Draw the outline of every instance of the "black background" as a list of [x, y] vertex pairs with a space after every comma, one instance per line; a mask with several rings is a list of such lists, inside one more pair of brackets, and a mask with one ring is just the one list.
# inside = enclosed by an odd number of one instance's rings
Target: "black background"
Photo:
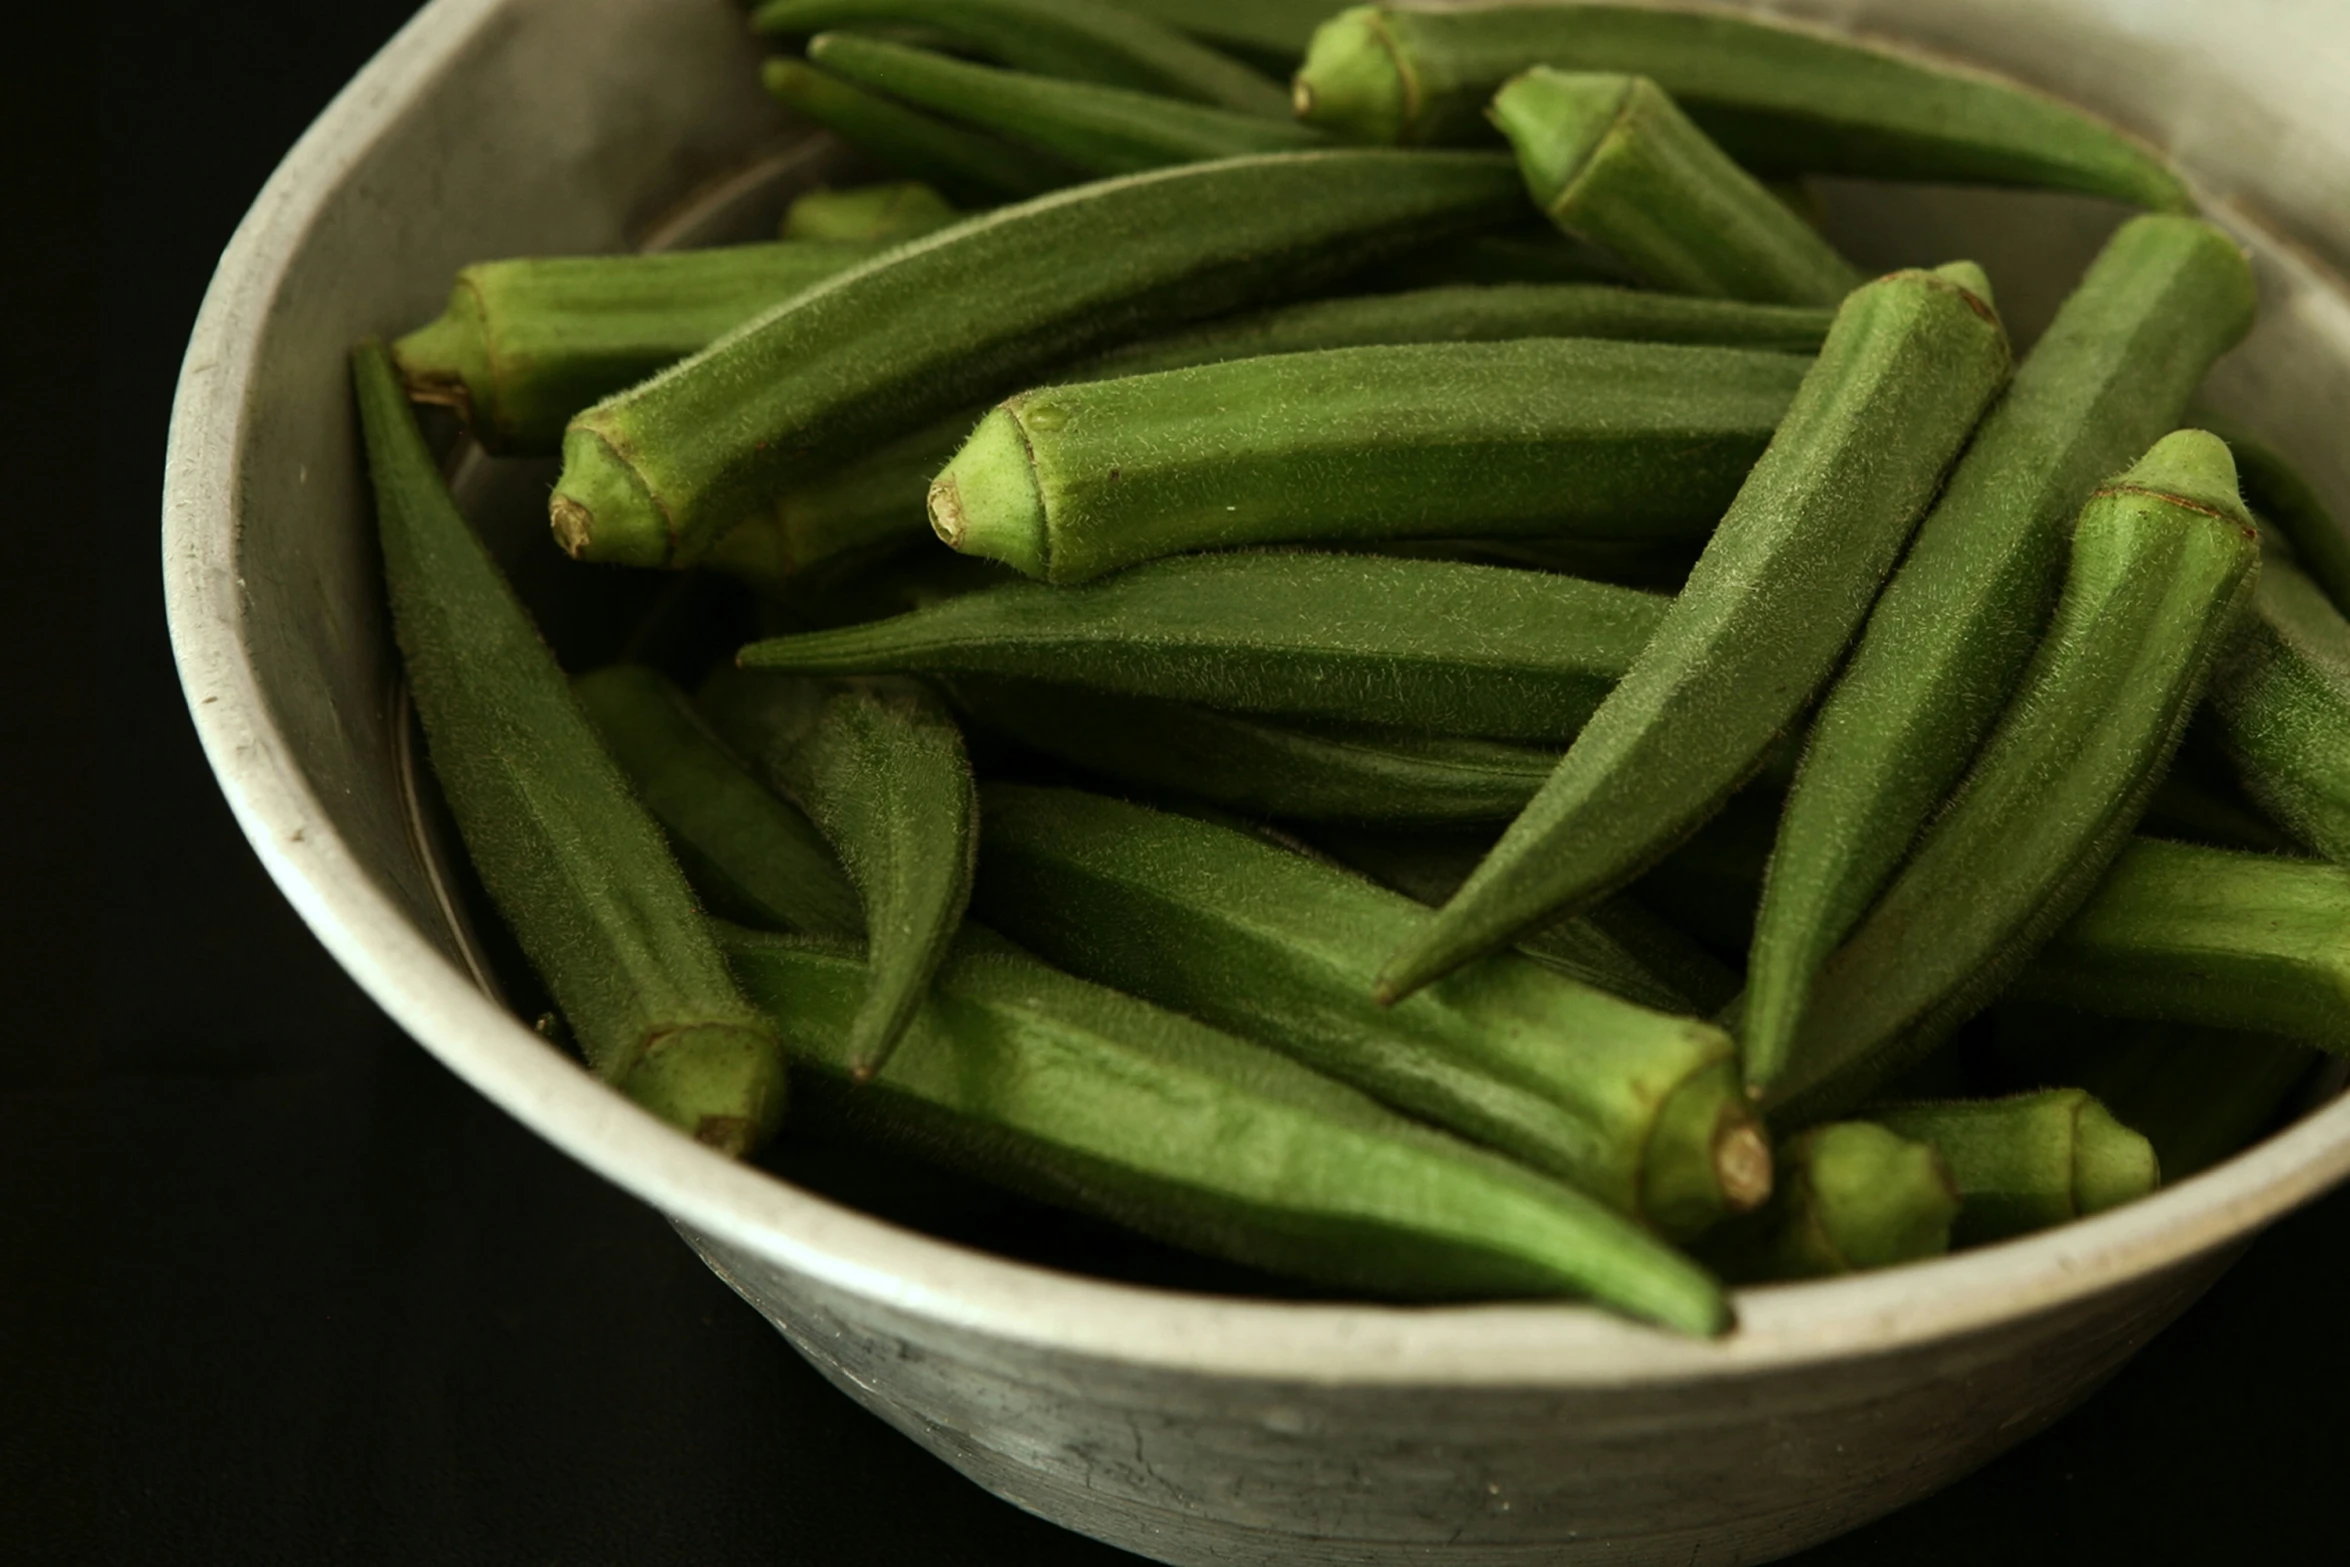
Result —
[[[1130, 1560], [996, 1503], [831, 1392], [647, 1210], [538, 1143], [404, 1039], [324, 954], [266, 880], [219, 799], [181, 704], [163, 625], [156, 536], [164, 434], [178, 360], [212, 266], [237, 219], [302, 128], [413, 8], [399, 0], [150, 2], [74, 20], [103, 29], [87, 50], [16, 51], [13, 256], [7, 498], [7, 1033], [0, 1066], [0, 1553], [21, 1559], [197, 1563], [1108, 1562]], [[2293, 1217], [2083, 1411], [1942, 1496], [1803, 1558], [1813, 1563], [2342, 1561], [2343, 1390], [2349, 1387], [2350, 1195]]]

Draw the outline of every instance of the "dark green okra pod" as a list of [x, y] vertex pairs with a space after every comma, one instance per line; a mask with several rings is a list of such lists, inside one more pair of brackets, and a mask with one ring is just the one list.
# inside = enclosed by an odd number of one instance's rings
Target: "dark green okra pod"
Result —
[[864, 1076], [882, 1063], [912, 1017], [961, 922], [969, 897], [978, 839], [977, 792], [959, 730], [935, 697], [917, 683], [901, 681], [830, 683], [723, 671], [706, 684], [700, 700], [717, 728], [780, 791], [805, 809], [839, 857], [861, 900], [871, 989], [850, 1036], [850, 1059]]
[[809, 1081], [806, 1111], [840, 1121], [862, 1136], [1061, 1204], [1103, 1215], [1178, 1245], [1343, 1288], [1416, 1299], [1580, 1294], [1632, 1316], [1705, 1335], [1725, 1329], [1729, 1308], [1707, 1275], [1638, 1226], [1581, 1194], [1419, 1124], [1277, 1054], [1166, 1010], [1056, 971], [973, 928], [957, 945], [896, 1054], [868, 1086], [844, 1088], [856, 1060], [843, 1042], [868, 982], [854, 955], [746, 932], [723, 933], [737, 974], [768, 1012]]
[[354, 352], [354, 371], [395, 633], [437, 777], [476, 871], [599, 1077], [699, 1141], [735, 1156], [750, 1152], [774, 1129], [785, 1104], [785, 1063], [775, 1033], [737, 990], [661, 834], [610, 760], [537, 630], [447, 492], [382, 345], [370, 343]]
[[1281, 86], [1250, 67], [1188, 39], [1149, 18], [1097, 0], [767, 0], [752, 13], [753, 29], [768, 35], [804, 36], [867, 24], [907, 24], [935, 30], [1024, 71], [1119, 86], [1266, 116], [1282, 116], [1288, 108]]
[[1905, 542], [2007, 371], [2010, 351], [1978, 268], [1960, 262], [1938, 272], [1898, 272], [1852, 293], [1768, 449], [1755, 466], [1652, 640], [1561, 761], [1559, 769], [1459, 893], [1381, 970], [1380, 995], [1401, 996], [1541, 920], [1589, 906], [1628, 881], [1701, 826], [1752, 773], [1830, 677]]
[[1840, 1112], [1928, 1052], [2002, 987], [2089, 896], [2123, 846], [2166, 766], [2260, 566], [2256, 533], [2239, 500], [2225, 444], [2200, 431], [2171, 434], [2083, 509], [2073, 535], [2070, 570], [2052, 624], [2012, 701], [1952, 799], [1922, 837], [1905, 867], [1821, 973], [1804, 1019], [1766, 1101], [1792, 1125]]
[[1937, 1257], [1948, 1251], [1954, 1222], [1962, 1211], [1959, 1190], [1947, 1164], [1933, 1146], [1864, 1120], [1815, 1127], [1780, 1145], [1775, 1154], [1779, 1180], [1771, 1201], [1761, 1210], [1722, 1227], [1700, 1250], [1728, 1277], [1741, 1282], [1788, 1281], [1838, 1276]]
[[2246, 505], [2263, 524], [2282, 534], [2297, 563], [2326, 594], [2337, 611], [2350, 616], [2350, 532], [2337, 523], [2321, 497], [2284, 454], [2223, 417], [2206, 418], [2205, 409], [2192, 409], [2186, 422], [2212, 431], [2227, 441], [2236, 460]]
[[2147, 207], [2188, 211], [2193, 202], [2177, 175], [2155, 151], [2067, 104], [1986, 74], [1943, 66], [1818, 31], [1718, 10], [1658, 10], [1644, 6], [1558, 3], [1431, 9], [1366, 5], [1341, 12], [1317, 31], [1293, 89], [1298, 112], [1306, 121], [1366, 142], [1421, 145], [1480, 139], [1485, 105], [1506, 80], [1535, 65], [1652, 77], [1733, 157], [1755, 171], [2042, 187], [2100, 195]]
[[741, 323], [876, 253], [873, 244], [813, 241], [739, 246], [658, 254], [513, 259], [475, 264], [459, 271], [443, 316], [392, 344], [392, 356], [412, 398], [455, 407], [484, 448], [494, 452], [554, 452], [572, 415], [698, 351]]
[[1380, 724], [1430, 733], [1544, 741], [1573, 735], [1655, 632], [1669, 602], [1655, 595], [1536, 572], [1370, 556], [1234, 552], [1157, 561], [1072, 590], [1025, 582], [966, 595], [881, 622], [767, 639], [741, 651], [743, 667], [806, 674], [914, 674], [1012, 677], [1251, 712]]
[[2240, 638], [2215, 671], [2208, 707], [2216, 735], [2246, 792], [2295, 838], [2341, 866], [2350, 866], [2350, 625], [2314, 580], [2290, 562], [2271, 557], [2264, 565]]
[[2059, 1088], [1994, 1100], [1924, 1102], [1870, 1106], [1869, 1118], [1896, 1134], [1933, 1146], [1947, 1164], [1963, 1205], [1950, 1233], [1956, 1245], [1980, 1245], [2037, 1231], [2109, 1210], [2149, 1194], [2161, 1183], [2161, 1171], [2151, 1142], [2122, 1123], [2094, 1096], [2079, 1088]]
[[2090, 896], [2023, 972], [2015, 992], [2019, 997], [2113, 1017], [2171, 1021], [2276, 1034], [2350, 1056], [2350, 870], [2329, 863], [2202, 847], [2142, 837], [2132, 839]]
[[2107, 245], [1984, 422], [1884, 593], [1815, 722], [1780, 831], [1750, 963], [1750, 992], [1741, 1030], [1750, 1084], [1767, 1085], [1781, 1068], [1819, 967], [1888, 881], [1932, 811], [1946, 798], [1998, 715], [2030, 655], [2063, 579], [2066, 531], [2091, 492], [2168, 432], [2209, 364], [2247, 330], [2255, 306], [2249, 270], [2240, 250], [2220, 231], [2193, 219], [2154, 215], [2125, 224]]
[[1332, 13], [1328, 0], [1115, 0], [1124, 9], [1139, 13], [1222, 51], [1287, 73], [1299, 63], [1316, 28]]
[[1507, 82], [1486, 112], [1514, 147], [1531, 196], [1556, 226], [1617, 256], [1635, 278], [1658, 289], [1760, 302], [1832, 306], [1863, 279], [1816, 230], [1714, 145], [1654, 82], [1645, 77], [1559, 71], [1538, 67]]
[[1394, 345], [1284, 354], [1039, 389], [1009, 398], [980, 423], [929, 489], [930, 522], [945, 543], [1057, 584], [1075, 584], [1147, 560], [1199, 549], [1299, 542], [1330, 544], [1433, 537], [1580, 534], [1604, 539], [1701, 538], [1719, 521], [1788, 409], [1808, 362], [1765, 351], [1576, 339], [1526, 339], [1506, 342]]
[[1414, 903], [1347, 872], [1233, 829], [1070, 790], [991, 785], [983, 792], [988, 825], [974, 907], [981, 917], [1062, 966], [1270, 1045], [1418, 1115], [1533, 1164], [1671, 1234], [1688, 1234], [1761, 1200], [1769, 1185], [1767, 1148], [1738, 1091], [1728, 1036], [1696, 1019], [1656, 1013], [1572, 981], [1514, 954], [1501, 954], [1404, 1005], [1385, 1010], [1369, 1000], [1369, 957], [1424, 916]]
[[954, 681], [949, 695], [980, 724], [1039, 750], [1117, 780], [1169, 789], [1236, 811], [1300, 820], [1406, 824], [1505, 821], [1523, 807], [1556, 762], [1556, 750], [1355, 725], [1277, 722], [1200, 706], [1023, 682], [979, 680]]
[[1497, 224], [1523, 200], [1505, 160], [1488, 156], [1335, 151], [1225, 160], [1103, 181], [992, 212], [895, 248], [758, 319], [651, 381], [574, 418], [564, 440], [564, 469], [549, 506], [557, 541], [581, 558], [647, 565], [689, 563], [769, 497], [984, 396], [1001, 395], [1037, 369], [1147, 331], [1308, 288], [1411, 237]]
[[616, 763], [664, 830], [692, 883], [718, 912], [747, 923], [799, 933], [852, 938], [863, 935], [864, 921], [858, 895], [820, 832], [799, 809], [770, 791], [712, 734], [681, 692], [656, 671], [625, 663], [576, 679], [574, 690]]
[[945, 122], [863, 90], [797, 59], [772, 57], [762, 65], [762, 83], [773, 98], [826, 127], [872, 159], [938, 188], [949, 199], [976, 207], [1029, 197], [1076, 181], [1078, 173], [1045, 156]]
[[920, 236], [951, 225], [966, 215], [931, 186], [916, 180], [897, 180], [837, 190], [823, 186], [795, 198], [786, 209], [780, 235], [784, 240], [892, 243]]
[[1114, 175], [1209, 159], [1327, 146], [1331, 138], [1296, 122], [1172, 99], [1153, 93], [1010, 71], [850, 33], [825, 33], [809, 42], [808, 57], [841, 77], [946, 118], [1036, 149], [1092, 176]]

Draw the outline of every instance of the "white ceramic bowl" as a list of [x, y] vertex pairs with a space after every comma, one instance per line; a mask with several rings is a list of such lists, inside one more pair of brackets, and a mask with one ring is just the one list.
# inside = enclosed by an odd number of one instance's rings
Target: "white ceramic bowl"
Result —
[[[490, 255], [614, 249], [735, 222], [824, 157], [758, 95], [751, 47], [730, 0], [435, 0], [357, 77], [288, 156], [229, 245], [191, 341], [175, 410], [164, 508], [173, 645], [200, 732], [229, 801], [277, 883], [339, 960], [429, 1050], [525, 1124], [658, 1209], [833, 1382], [932, 1451], [1019, 1505], [1144, 1554], [1180, 1563], [1754, 1562], [1788, 1552], [1924, 1495], [2040, 1427], [2084, 1396], [2202, 1290], [2253, 1232], [2350, 1173], [2350, 1103], [2334, 1102], [2238, 1159], [2132, 1207], [2032, 1239], [1872, 1277], [1743, 1293], [1738, 1332], [1718, 1344], [1679, 1340], [1571, 1305], [1409, 1310], [1244, 1301], [1117, 1286], [976, 1254], [877, 1221], [694, 1146], [604, 1089], [484, 994], [420, 836], [344, 375], [348, 344], [431, 316], [456, 265]], [[2213, 377], [2212, 399], [2286, 449], [2350, 517], [2350, 300], [2325, 270], [2350, 262], [2350, 11], [2334, 0], [1822, 0], [1773, 8], [1915, 41], [2068, 95], [2174, 150], [2259, 262], [2264, 323]], [[2113, 212], [2061, 202], [2028, 223], [1984, 216], [2005, 197], [1845, 190], [1830, 202], [1861, 260], [1944, 259], [1965, 249], [1991, 262], [2011, 318], [2043, 312]]]

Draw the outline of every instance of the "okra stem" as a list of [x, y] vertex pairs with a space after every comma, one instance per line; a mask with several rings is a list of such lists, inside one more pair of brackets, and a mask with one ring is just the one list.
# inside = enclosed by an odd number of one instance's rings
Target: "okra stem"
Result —
[[354, 351], [353, 366], [395, 632], [435, 773], [476, 870], [598, 1076], [699, 1141], [733, 1155], [748, 1153], [774, 1129], [785, 1104], [784, 1058], [774, 1033], [736, 988], [661, 834], [605, 753], [562, 672], [443, 484], [382, 345], [368, 342]]
[[1777, 1148], [1778, 1184], [1770, 1203], [1759, 1212], [1735, 1221], [1707, 1239], [1702, 1251], [1732, 1279], [1755, 1282], [1832, 1277], [1936, 1257], [1949, 1250], [1954, 1220], [1963, 1212], [1959, 1189], [1943, 1157], [1930, 1145], [1868, 1121], [1847, 1121], [1813, 1128]]
[[1927, 1102], [1871, 1106], [1870, 1118], [1895, 1133], [1932, 1146], [1946, 1162], [1963, 1203], [1951, 1234], [1959, 1245], [1987, 1244], [2103, 1212], [2149, 1194], [2160, 1184], [2161, 1174], [2153, 1145], [2121, 1122], [2094, 1096], [2078, 1088], [2061, 1088], [1994, 1100]]

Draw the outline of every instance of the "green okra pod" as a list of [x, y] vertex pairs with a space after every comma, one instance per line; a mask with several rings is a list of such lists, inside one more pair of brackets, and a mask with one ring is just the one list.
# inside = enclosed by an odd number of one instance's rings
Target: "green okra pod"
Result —
[[2309, 1082], [2317, 1056], [2307, 1045], [2262, 1034], [2164, 1023], [2137, 1023], [2103, 1030], [2084, 1046], [2061, 1051], [2053, 1071], [2093, 1092], [2124, 1123], [2144, 1136], [2153, 1147], [2164, 1182], [2176, 1184], [2231, 1156], [2272, 1125], [2295, 1092]]
[[1651, 641], [1563, 758], [1557, 771], [1463, 888], [1381, 971], [1380, 995], [1400, 997], [1537, 922], [1589, 906], [1627, 882], [1700, 827], [1751, 774], [1826, 683], [1954, 458], [2008, 372], [2009, 348], [1978, 269], [1962, 262], [1937, 272], [1900, 271], [1850, 294], [1766, 453], [1754, 467]]
[[474, 264], [459, 271], [444, 314], [392, 344], [391, 353], [411, 398], [455, 407], [484, 448], [494, 452], [554, 452], [566, 423], [576, 413], [704, 348], [743, 322], [876, 253], [870, 243], [810, 241], [737, 246], [656, 254], [513, 259]]
[[1096, 82], [1205, 103], [1263, 116], [1282, 116], [1289, 108], [1280, 85], [1249, 66], [1188, 39], [1160, 23], [1099, 0], [767, 0], [753, 11], [752, 28], [766, 35], [804, 36], [863, 25], [908, 24], [936, 31], [1026, 72]]
[[1327, 135], [1292, 121], [1167, 98], [1158, 94], [996, 68], [851, 33], [826, 33], [810, 41], [807, 54], [814, 63], [843, 78], [935, 114], [1038, 150], [1092, 176], [1113, 175], [1218, 158], [1329, 146]]
[[840, 858], [861, 904], [871, 988], [849, 1037], [849, 1058], [859, 1076], [871, 1076], [902, 1035], [961, 924], [969, 896], [978, 840], [977, 791], [959, 730], [937, 699], [917, 683], [904, 681], [832, 683], [722, 672], [705, 685], [700, 701], [719, 730], [778, 790], [802, 806]]
[[1036, 369], [1141, 333], [1310, 287], [1410, 237], [1495, 224], [1521, 200], [1505, 160], [1490, 157], [1346, 150], [1225, 160], [1106, 180], [996, 211], [895, 248], [758, 318], [693, 358], [572, 420], [549, 515], [559, 542], [576, 557], [648, 565], [691, 562], [767, 497], [840, 466], [859, 452], [987, 396], [1000, 395]]
[[1769, 1204], [1706, 1238], [1703, 1254], [1729, 1277], [1746, 1283], [1833, 1277], [1927, 1259], [1947, 1253], [1962, 1205], [1959, 1189], [1946, 1162], [1933, 1146], [1868, 1121], [1845, 1121], [1812, 1128], [1777, 1148], [1778, 1185]]
[[860, 937], [865, 927], [859, 896], [818, 829], [798, 808], [775, 794], [744, 768], [667, 678], [644, 666], [622, 664], [580, 676], [573, 690], [615, 762], [663, 829], [694, 887], [723, 915], [762, 927], [821, 936]]
[[1793, 400], [1808, 362], [1779, 352], [1582, 339], [1526, 339], [1506, 342], [1391, 345], [1284, 354], [1039, 389], [1010, 398], [985, 418], [929, 490], [930, 521], [944, 542], [1054, 583], [1076, 583], [1156, 557], [1198, 549], [1290, 542], [1353, 542], [1482, 534], [1582, 534], [1607, 539], [1702, 538], [1722, 516]]
[[1406, 824], [1506, 821], [1532, 796], [1557, 759], [1557, 750], [1487, 740], [1422, 734], [1361, 725], [1274, 721], [1206, 707], [1024, 682], [975, 679], [953, 681], [950, 693], [957, 706], [986, 728], [1110, 778], [1174, 790], [1231, 810], [1298, 820]]
[[2208, 707], [2215, 734], [2247, 794], [2299, 841], [2342, 866], [2350, 866], [2350, 624], [2313, 579], [2290, 562], [2272, 558], [2265, 563], [2239, 639], [2215, 671]]
[[1652, 77], [1730, 155], [1756, 171], [2040, 187], [2080, 192], [2159, 209], [2192, 210], [2192, 200], [2178, 176], [2156, 151], [2069, 105], [1984, 73], [1945, 66], [1818, 31], [1719, 10], [1661, 10], [1629, 5], [1554, 3], [1453, 9], [1360, 6], [1339, 13], [1317, 31], [1293, 88], [1300, 118], [1364, 142], [1423, 145], [1478, 140], [1483, 109], [1505, 81], [1532, 66]]
[[1963, 1203], [1950, 1237], [1960, 1246], [1980, 1245], [2023, 1235], [2102, 1212], [2148, 1195], [2161, 1183], [2162, 1173], [2151, 1142], [2118, 1120], [2095, 1096], [2079, 1088], [2060, 1088], [1991, 1100], [1959, 1100], [1872, 1105], [1869, 1118], [1896, 1134], [1933, 1146], [1947, 1165]]
[[1369, 956], [1424, 916], [1414, 903], [1347, 872], [1234, 829], [1069, 790], [991, 784], [983, 793], [988, 825], [974, 907], [981, 917], [1056, 964], [1268, 1044], [1408, 1111], [1523, 1160], [1671, 1234], [1693, 1234], [1727, 1212], [1753, 1207], [1768, 1191], [1768, 1152], [1739, 1092], [1728, 1036], [1698, 1019], [1659, 1014], [1574, 982], [1514, 954], [1501, 954], [1405, 1005], [1383, 1010], [1368, 998]]
[[1536, 572], [1370, 556], [1234, 552], [1157, 561], [1073, 590], [1026, 582], [976, 592], [880, 622], [768, 639], [741, 651], [743, 667], [804, 674], [914, 674], [1024, 678], [1104, 692], [1199, 703], [1235, 711], [1380, 724], [1438, 734], [1555, 742], [1575, 733], [1665, 618], [1668, 601], [1650, 594]]
[[1795, 1125], [1841, 1111], [1923, 1056], [2000, 989], [2088, 897], [2125, 843], [2161, 777], [2260, 566], [2256, 532], [2239, 499], [2226, 446], [2202, 431], [2171, 434], [2083, 508], [2073, 535], [2070, 567], [2052, 624], [2006, 711], [1958, 789], [1875, 906], [1821, 970], [1807, 1011], [1764, 1101]]
[[867, 1138], [1199, 1251], [1339, 1287], [1413, 1299], [1578, 1294], [1635, 1317], [1706, 1335], [1728, 1326], [1728, 1305], [1703, 1271], [1633, 1223], [1578, 1192], [1415, 1122], [1272, 1051], [1049, 967], [974, 928], [957, 945], [895, 1055], [868, 1086], [845, 1089], [857, 1061], [843, 1041], [868, 984], [854, 955], [749, 932], [723, 932], [736, 973], [769, 1013], [809, 1084], [804, 1109]]
[[2350, 1056], [2350, 871], [2338, 865], [2137, 837], [2128, 844], [2076, 914], [2049, 941], [2017, 981], [2016, 996], [2111, 1017], [2169, 1021], [2274, 1034]]
[[1930, 814], [1948, 795], [1999, 714], [2044, 625], [2063, 577], [2066, 530], [2091, 492], [2167, 432], [2212, 361], [2247, 331], [2255, 303], [2244, 255], [2221, 231], [2193, 219], [2156, 215], [2126, 223], [2108, 243], [1984, 422], [1889, 584], [1814, 724], [1780, 830], [1750, 961], [1750, 990], [1740, 1032], [1751, 1084], [1767, 1085], [1781, 1069], [1820, 966], [1889, 880]]
[[434, 771], [482, 883], [550, 993], [593, 1072], [655, 1114], [723, 1153], [747, 1154], [773, 1130], [785, 1106], [785, 1063], [774, 1032], [737, 990], [660, 832], [609, 758], [549, 650], [446, 489], [382, 345], [370, 342], [355, 350], [353, 364], [394, 629]]
[[1650, 78], [1536, 68], [1505, 83], [1486, 113], [1512, 144], [1534, 203], [1563, 231], [1604, 248], [1649, 286], [1692, 294], [1771, 303], [1831, 306], [1863, 281], [1859, 273], [1813, 228], [1712, 143]]
[[900, 180], [836, 190], [823, 186], [795, 198], [786, 209], [780, 235], [785, 240], [893, 243], [927, 234], [961, 220], [966, 215], [931, 186], [916, 180]]
[[1050, 158], [950, 124], [861, 89], [795, 58], [771, 58], [762, 64], [762, 83], [771, 97], [824, 126], [872, 159], [939, 189], [950, 200], [978, 206], [1028, 197], [1074, 182], [1080, 175]]
[[1122, 8], [1141, 14], [1220, 50], [1287, 73], [1299, 63], [1316, 28], [1332, 13], [1328, 0], [1115, 0]]

